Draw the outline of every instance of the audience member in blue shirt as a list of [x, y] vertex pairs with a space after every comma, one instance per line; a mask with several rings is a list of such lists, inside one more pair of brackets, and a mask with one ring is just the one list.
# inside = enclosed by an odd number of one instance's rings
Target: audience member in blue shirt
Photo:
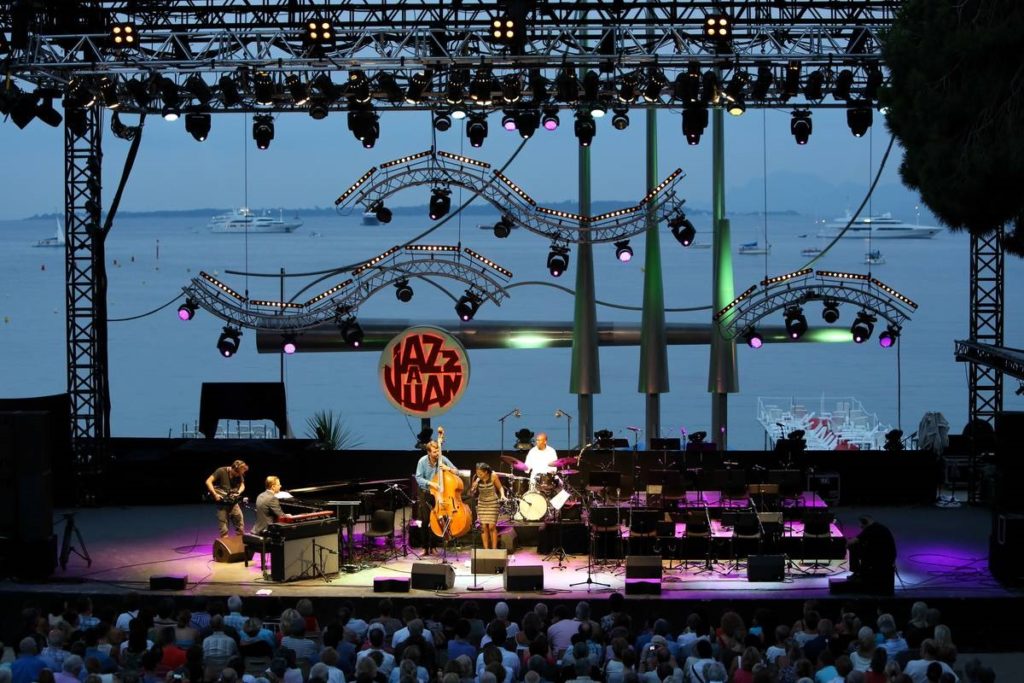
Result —
[[40, 672], [47, 667], [47, 662], [39, 656], [36, 641], [30, 637], [26, 637], [19, 642], [19, 653], [16, 659], [10, 666], [12, 683], [33, 683], [38, 680]]

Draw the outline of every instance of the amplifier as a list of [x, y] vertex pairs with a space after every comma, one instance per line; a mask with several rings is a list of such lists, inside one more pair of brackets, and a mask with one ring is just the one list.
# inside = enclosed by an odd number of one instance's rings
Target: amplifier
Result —
[[509, 565], [506, 569], [504, 579], [505, 591], [540, 591], [544, 589], [543, 565]]
[[653, 556], [631, 555], [626, 557], [626, 579], [656, 579], [660, 580], [662, 577], [662, 556]]
[[444, 564], [433, 564], [419, 562], [412, 564], [411, 581], [411, 587], [415, 589], [436, 591], [450, 589], [454, 586], [455, 576], [454, 568], [450, 565]]
[[399, 592], [408, 593], [410, 590], [410, 579], [405, 577], [397, 577], [388, 576], [384, 577], [374, 577], [373, 584], [373, 592], [377, 593], [384, 592]]

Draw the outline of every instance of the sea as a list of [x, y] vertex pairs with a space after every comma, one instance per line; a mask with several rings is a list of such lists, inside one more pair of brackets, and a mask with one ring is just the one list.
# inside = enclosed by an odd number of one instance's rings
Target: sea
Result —
[[[224, 322], [201, 310], [193, 321], [181, 322], [176, 315], [182, 289], [202, 269], [252, 298], [279, 299], [279, 273], [300, 274], [361, 262], [436, 225], [424, 215], [396, 215], [390, 225], [364, 226], [360, 214], [301, 213], [303, 226], [291, 234], [212, 234], [206, 226], [209, 215], [119, 216], [107, 240], [112, 435], [116, 437], [178, 437], [196, 429], [202, 382], [276, 381], [282, 376], [278, 354], [257, 354], [253, 331], [244, 331], [238, 355], [222, 359], [214, 346]], [[867, 343], [774, 343], [756, 351], [741, 343], [738, 348], [739, 392], [728, 396], [729, 449], [761, 449], [767, 436], [756, 418], [759, 397], [806, 404], [832, 397], [854, 397], [881, 422], [912, 433], [926, 412], [941, 412], [958, 434], [968, 419], [967, 366], [954, 361], [954, 340], [968, 337], [969, 238], [945, 230], [931, 240], [877, 240], [870, 247], [881, 251], [886, 263], [870, 267], [872, 275], [920, 304], [893, 350], [879, 348], [876, 335]], [[26, 397], [66, 391], [64, 249], [32, 246], [54, 233], [54, 218], [0, 222], [0, 397]], [[576, 422], [555, 413], [578, 417], [577, 397], [569, 392], [571, 349], [470, 350], [471, 377], [462, 401], [432, 423], [445, 426], [448, 449], [509, 449], [519, 428], [548, 432], [551, 443], [561, 451], [578, 445]], [[403, 451], [414, 447], [420, 421], [398, 412], [385, 399], [377, 373], [379, 351], [296, 354], [283, 361], [289, 419], [295, 437], [309, 436], [308, 420], [316, 411], [334, 411], [360, 448]], [[734, 255], [734, 289], [738, 293], [768, 276], [793, 271], [807, 262], [800, 249], [825, 245], [815, 237], [822, 216], [785, 213], [767, 216], [748, 214], [731, 216], [733, 248], [754, 240], [772, 245], [768, 255]], [[513, 282], [553, 283], [574, 288], [575, 252], [568, 271], [557, 281], [546, 270], [547, 241], [520, 228], [502, 241], [489, 230], [498, 216], [460, 214], [419, 241], [468, 246], [514, 272]], [[693, 248], [682, 248], [664, 227], [661, 233], [665, 302], [667, 313], [667, 322], [698, 323], [710, 321], [712, 250], [698, 246], [710, 243], [710, 217], [693, 214], [698, 236]], [[669, 437], [711, 429], [707, 346], [669, 347], [670, 391], [661, 397], [661, 435], [637, 434], [640, 447], [652, 436]], [[644, 425], [645, 395], [638, 393], [639, 347], [600, 348], [600, 393], [594, 396], [594, 427], [634, 441], [632, 427]], [[610, 244], [594, 246], [599, 321], [639, 322], [644, 278], [644, 239], [633, 238], [634, 259], [619, 263]], [[538, 283], [515, 287], [503, 305], [484, 304], [476, 319], [573, 321], [573, 295]], [[451, 297], [426, 283], [414, 281], [415, 298], [402, 304], [388, 291], [379, 292], [360, 308], [358, 317], [448, 321], [458, 328]], [[1005, 344], [1020, 347], [1024, 329], [1024, 268], [1018, 259], [1006, 259]], [[817, 268], [866, 273], [864, 239], [843, 239], [817, 264]], [[1024, 410], [1016, 380], [1007, 379], [1005, 409]], [[311, 283], [311, 276], [285, 279], [286, 299]], [[824, 326], [818, 303], [804, 309], [811, 327]], [[847, 329], [856, 313], [846, 306], [837, 325]], [[464, 287], [456, 282], [441, 282], [457, 298]], [[506, 418], [503, 432], [501, 418], [518, 407], [521, 417]], [[334, 283], [329, 280], [308, 290], [311, 295]]]

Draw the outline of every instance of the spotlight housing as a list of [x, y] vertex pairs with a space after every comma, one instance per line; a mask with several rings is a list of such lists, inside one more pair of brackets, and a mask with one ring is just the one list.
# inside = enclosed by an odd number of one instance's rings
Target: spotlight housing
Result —
[[702, 106], [697, 105], [695, 106], [689, 106], [684, 109], [682, 116], [682, 131], [689, 145], [698, 145], [702, 135], [708, 124], [709, 117], [707, 108]]
[[494, 225], [493, 230], [495, 237], [502, 239], [507, 238], [510, 234], [513, 227], [513, 222], [510, 217], [502, 216]]
[[873, 117], [872, 108], [862, 101], [858, 103], [851, 103], [851, 107], [846, 112], [847, 123], [851, 132], [854, 137], [863, 137], [871, 126], [873, 121]]
[[744, 339], [750, 348], [759, 349], [763, 346], [764, 341], [762, 335], [755, 330], [753, 328], [744, 334]]
[[185, 129], [195, 140], [201, 142], [206, 140], [209, 134], [211, 127], [211, 116], [209, 112], [205, 111], [188, 111], [185, 116]]
[[236, 354], [240, 346], [241, 331], [228, 325], [224, 327], [217, 341], [217, 349], [223, 357], [228, 358]]
[[546, 108], [543, 113], [542, 124], [545, 130], [552, 131], [556, 130], [560, 126], [560, 121], [557, 108]]
[[564, 246], [552, 245], [547, 258], [546, 264], [550, 274], [553, 277], [559, 277], [569, 268], [569, 248]]
[[798, 145], [805, 145], [808, 141], [813, 129], [811, 114], [810, 110], [794, 110], [791, 115], [790, 130], [795, 140]]
[[360, 347], [364, 338], [364, 333], [356, 318], [353, 315], [342, 320], [339, 324], [339, 329], [342, 339], [345, 344], [354, 348]]
[[616, 250], [615, 254], [618, 261], [625, 263], [631, 261], [634, 253], [628, 238], [614, 243]]
[[436, 187], [431, 190], [431, 197], [429, 203], [429, 216], [431, 220], [438, 220], [450, 212], [451, 202], [451, 191], [445, 188], [440, 187]]
[[801, 338], [806, 332], [808, 328], [808, 324], [802, 309], [799, 305], [793, 305], [786, 308], [784, 321], [788, 337], [793, 340]]
[[288, 333], [283, 335], [281, 347], [282, 354], [290, 355], [294, 354], [297, 350], [296, 335], [293, 333]]
[[578, 138], [580, 147], [589, 147], [592, 143], [593, 138], [596, 134], [596, 125], [592, 114], [582, 111], [576, 113], [574, 124], [574, 135]]
[[485, 114], [477, 113], [469, 116], [466, 126], [466, 134], [472, 147], [477, 148], [481, 147], [488, 134], [488, 122]]
[[622, 106], [613, 108], [613, 115], [611, 121], [613, 127], [617, 130], [624, 130], [629, 127], [630, 121], [628, 111], [628, 107]]
[[407, 278], [404, 278], [394, 283], [396, 291], [395, 292], [396, 299], [401, 302], [406, 303], [412, 300], [414, 293], [413, 289], [411, 287]]
[[851, 334], [854, 342], [860, 344], [869, 339], [874, 329], [874, 325], [877, 320], [875, 316], [866, 311], [860, 311], [850, 329]]
[[385, 224], [390, 223], [393, 217], [393, 214], [391, 210], [385, 206], [383, 200], [378, 200], [368, 209], [373, 212], [378, 222]]
[[696, 229], [686, 216], [687, 215], [681, 213], [673, 218], [668, 223], [673, 235], [683, 247], [689, 247], [694, 241], [696, 234]]
[[138, 35], [137, 26], [131, 22], [126, 22], [122, 23], [116, 23], [111, 26], [109, 38], [112, 45], [119, 48], [127, 48], [136, 47], [138, 43]]
[[265, 150], [269, 148], [271, 142], [274, 138], [274, 121], [272, 116], [267, 114], [253, 116], [252, 135], [258, 149]]
[[879, 345], [883, 348], [890, 348], [895, 345], [897, 340], [900, 336], [901, 330], [897, 325], [890, 323], [886, 328], [879, 336]]
[[362, 144], [364, 148], [369, 149], [373, 147], [378, 139], [380, 130], [379, 125], [379, 117], [372, 109], [360, 109], [350, 110], [347, 117], [348, 127], [353, 134]]
[[835, 323], [840, 317], [839, 305], [838, 301], [831, 299], [826, 299], [823, 305], [822, 318], [826, 323], [831, 324]]
[[178, 318], [183, 321], [189, 321], [193, 319], [198, 309], [198, 303], [189, 296], [184, 303], [179, 306], [178, 311]]
[[440, 132], [446, 132], [451, 128], [452, 122], [451, 114], [448, 111], [440, 110], [435, 113], [433, 120], [433, 125], [434, 129]]
[[466, 322], [472, 320], [482, 303], [482, 298], [471, 289], [467, 289], [464, 295], [458, 299], [455, 305], [455, 311], [461, 321]]

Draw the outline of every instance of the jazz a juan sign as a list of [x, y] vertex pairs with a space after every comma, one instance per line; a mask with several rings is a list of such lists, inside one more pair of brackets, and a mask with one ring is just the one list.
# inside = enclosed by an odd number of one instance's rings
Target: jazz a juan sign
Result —
[[467, 354], [460, 342], [445, 330], [428, 326], [414, 326], [406, 329], [391, 340], [381, 354], [378, 371], [383, 391], [389, 402], [403, 412], [416, 417], [432, 417], [447, 413], [461, 398], [469, 382], [470, 368]]

